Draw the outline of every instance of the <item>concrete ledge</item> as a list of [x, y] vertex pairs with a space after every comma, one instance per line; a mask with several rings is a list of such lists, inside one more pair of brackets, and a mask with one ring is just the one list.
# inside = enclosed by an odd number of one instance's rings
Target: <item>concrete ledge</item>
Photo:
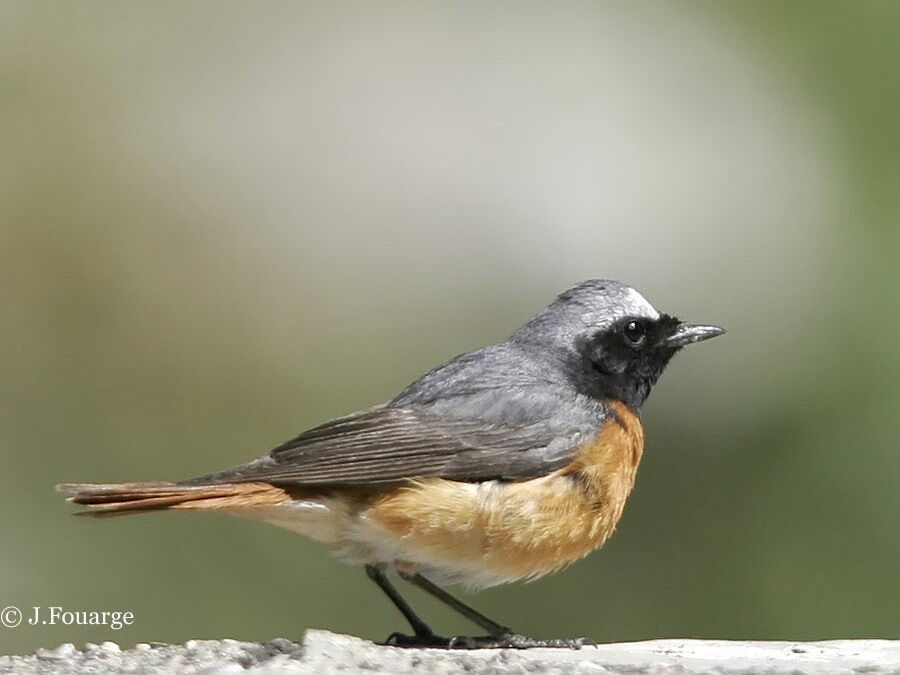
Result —
[[604, 645], [576, 650], [552, 649], [451, 651], [443, 650], [410, 650], [379, 646], [357, 638], [310, 629], [301, 645], [282, 638], [263, 644], [231, 640], [189, 641], [185, 645], [141, 644], [124, 652], [112, 641], [99, 645], [89, 644], [79, 651], [71, 643], [25, 656], [0, 656], [0, 673], [117, 673], [278, 672], [325, 673], [340, 672], [435, 673], [476, 672], [509, 673], [541, 672], [550, 673], [663, 673], [900, 673], [900, 641], [880, 640], [841, 640], [821, 642], [742, 642], [674, 639]]

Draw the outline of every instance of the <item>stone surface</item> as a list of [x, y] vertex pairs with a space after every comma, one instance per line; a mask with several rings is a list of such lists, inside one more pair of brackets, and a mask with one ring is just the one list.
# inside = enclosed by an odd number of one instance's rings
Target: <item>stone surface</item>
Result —
[[191, 640], [183, 645], [141, 644], [130, 650], [121, 650], [112, 642], [78, 648], [69, 643], [24, 656], [0, 656], [0, 673], [232, 673], [251, 672], [348, 673], [361, 672], [412, 673], [417, 672], [440, 673], [474, 672], [509, 673], [743, 673], [900, 673], [900, 641], [878, 640], [841, 640], [822, 642], [741, 642], [675, 639], [601, 645], [577, 650], [553, 649], [508, 650], [408, 650], [381, 646], [353, 637], [311, 629], [301, 645], [282, 638], [263, 644], [226, 640]]

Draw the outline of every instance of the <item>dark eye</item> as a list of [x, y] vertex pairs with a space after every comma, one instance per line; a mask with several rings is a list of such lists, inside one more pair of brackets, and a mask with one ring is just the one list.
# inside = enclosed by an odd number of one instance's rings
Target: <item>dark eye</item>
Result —
[[646, 334], [646, 325], [640, 321], [630, 321], [624, 325], [622, 332], [628, 342], [635, 346], [640, 345], [645, 340]]

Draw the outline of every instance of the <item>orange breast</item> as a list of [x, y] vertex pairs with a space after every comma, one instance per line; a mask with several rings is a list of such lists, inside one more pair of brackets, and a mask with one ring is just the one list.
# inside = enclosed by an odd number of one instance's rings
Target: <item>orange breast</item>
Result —
[[601, 546], [614, 530], [632, 488], [643, 449], [643, 431], [639, 418], [622, 403], [610, 402], [616, 416], [591, 443], [585, 445], [571, 464], [546, 476], [522, 482], [508, 483], [493, 481], [477, 484], [435, 479], [421, 480], [406, 488], [377, 497], [368, 509], [361, 510], [355, 533], [375, 555], [392, 555], [394, 559], [438, 571], [443, 580], [467, 582], [479, 586], [548, 574], [576, 560]]

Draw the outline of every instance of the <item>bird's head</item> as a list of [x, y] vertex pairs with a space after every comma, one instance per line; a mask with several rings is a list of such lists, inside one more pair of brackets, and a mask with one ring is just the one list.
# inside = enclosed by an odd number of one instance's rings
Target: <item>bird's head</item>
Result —
[[636, 290], [616, 280], [588, 280], [562, 293], [556, 300], [517, 331], [512, 337], [513, 341], [548, 350], [554, 355], [561, 357], [570, 375], [587, 394], [600, 398], [613, 398], [622, 401], [634, 410], [639, 410], [657, 380], [674, 354], [687, 345], [715, 337], [724, 333], [724, 329], [716, 326], [685, 323], [673, 316], [659, 312]]

